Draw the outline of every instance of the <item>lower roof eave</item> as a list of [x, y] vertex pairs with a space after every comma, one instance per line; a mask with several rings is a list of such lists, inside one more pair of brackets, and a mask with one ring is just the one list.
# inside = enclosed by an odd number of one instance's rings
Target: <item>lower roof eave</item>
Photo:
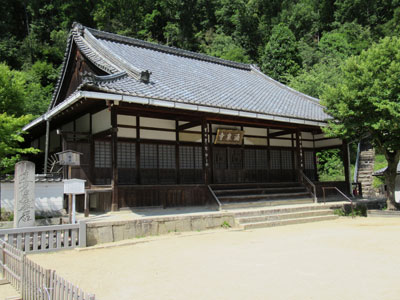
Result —
[[77, 91], [61, 103], [30, 123], [24, 126], [23, 130], [26, 131], [52, 118], [81, 99], [88, 98], [96, 100], [106, 100], [120, 102], [118, 101], [129, 103], [164, 107], [203, 112], [208, 113], [213, 113], [231, 116], [243, 117], [289, 123], [312, 126], [323, 127], [328, 124], [324, 121], [304, 119], [260, 113], [251, 112], [232, 109], [214, 107], [203, 105], [178, 102], [169, 100], [149, 98], [134, 96], [101, 92], [87, 91]]

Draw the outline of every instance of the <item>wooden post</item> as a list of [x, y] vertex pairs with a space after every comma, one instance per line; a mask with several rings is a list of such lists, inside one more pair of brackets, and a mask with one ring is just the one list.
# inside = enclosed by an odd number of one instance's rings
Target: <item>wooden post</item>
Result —
[[351, 192], [350, 171], [350, 164], [349, 151], [348, 149], [349, 147], [345, 140], [342, 143], [342, 152], [343, 156], [344, 172], [346, 185], [348, 190], [344, 192], [347, 192], [349, 195]]
[[2, 243], [2, 262], [3, 266], [2, 271], [2, 275], [3, 279], [7, 278], [5, 276], [5, 272], [6, 272], [5, 268], [6, 260], [5, 262], [6, 257], [5, 248], [5, 243]]
[[49, 135], [50, 121], [48, 120], [46, 120], [46, 128], [45, 145], [45, 149], [44, 164], [44, 168], [43, 173], [46, 174], [47, 174], [48, 165], [48, 161], [49, 145]]
[[89, 196], [87, 192], [88, 191], [85, 191], [84, 198], [84, 215], [85, 217], [89, 217]]
[[136, 180], [137, 184], [141, 185], [141, 181], [140, 162], [140, 117], [138, 114], [136, 117]]
[[208, 159], [209, 167], [208, 165], [209, 175], [209, 183], [213, 183], [214, 182], [213, 175], [213, 141], [212, 124], [210, 121], [208, 124], [208, 153], [209, 161]]
[[209, 184], [208, 167], [209, 163], [208, 161], [209, 157], [208, 144], [208, 138], [206, 132], [206, 128], [207, 124], [205, 119], [203, 119], [201, 125], [201, 129], [202, 149], [203, 163], [202, 165], [203, 169], [203, 173], [204, 183], [208, 185]]
[[297, 128], [296, 133], [296, 148], [297, 162], [297, 166], [298, 180], [300, 181], [301, 179], [300, 174], [300, 170], [304, 169], [303, 168], [303, 165], [301, 152], [302, 150], [300, 144], [300, 132]]
[[179, 121], [177, 120], [175, 120], [175, 132], [176, 136], [175, 149], [175, 154], [176, 172], [176, 180], [177, 184], [180, 184], [180, 169], [179, 152], [179, 148], [180, 144], [179, 139]]
[[117, 123], [117, 109], [115, 105], [114, 104], [111, 108], [111, 124], [112, 128], [111, 135], [112, 159], [112, 196], [111, 211], [117, 211], [118, 209], [118, 176], [117, 155], [117, 146], [118, 148], [117, 141], [117, 134], [118, 130]]
[[[69, 221], [70, 225], [72, 222], [72, 194], [68, 194], [68, 207]], [[69, 165], [68, 168], [68, 179], [71, 179], [72, 177], [72, 166]]]

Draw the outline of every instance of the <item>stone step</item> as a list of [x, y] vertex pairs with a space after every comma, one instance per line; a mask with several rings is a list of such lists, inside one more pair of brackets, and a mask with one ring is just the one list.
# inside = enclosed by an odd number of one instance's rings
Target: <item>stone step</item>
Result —
[[255, 216], [241, 217], [237, 218], [237, 220], [240, 224], [253, 223], [269, 221], [273, 221], [291, 219], [308, 217], [333, 215], [333, 211], [330, 209], [319, 209], [321, 210], [316, 210], [298, 211], [286, 213], [279, 213], [264, 215]]
[[315, 201], [311, 198], [302, 198], [298, 199], [294, 198], [296, 199], [291, 199], [269, 200], [263, 201], [261, 200], [257, 201], [239, 202], [221, 203], [222, 205], [221, 209], [222, 208], [223, 210], [236, 209], [242, 209], [260, 207], [266, 207], [282, 205], [306, 204], [310, 204], [314, 202]]
[[224, 190], [241, 189], [245, 189], [266, 188], [275, 188], [296, 187], [300, 187], [304, 186], [301, 183], [297, 182], [274, 182], [272, 183], [249, 183], [227, 184], [211, 184], [210, 186], [214, 191], [219, 190]]
[[230, 211], [234, 214], [235, 218], [268, 215], [281, 214], [298, 212], [323, 210], [341, 208], [344, 204], [340, 202], [333, 202], [325, 204], [318, 203], [318, 204], [314, 203], [310, 203], [295, 205], [290, 205], [292, 204], [281, 206], [283, 205], [255, 208], [246, 209], [238, 210], [237, 209]]
[[220, 196], [219, 199], [222, 203], [231, 202], [245, 202], [257, 200], [260, 201], [274, 200], [283, 199], [299, 199], [311, 197], [309, 192], [296, 192], [294, 193], [280, 193], [272, 194], [240, 195]]
[[306, 188], [304, 186], [300, 186], [298, 187], [281, 187], [267, 188], [237, 189], [214, 190], [214, 193], [218, 196], [226, 196], [233, 195], [231, 196], [238, 195], [236, 196], [243, 195], [251, 195], [255, 194], [259, 195], [272, 194], [287, 193], [288, 191], [293, 192], [306, 192]]
[[329, 215], [327, 216], [318, 216], [310, 217], [298, 218], [281, 220], [273, 221], [260, 222], [243, 224], [242, 227], [244, 229], [254, 229], [259, 228], [270, 227], [288, 225], [299, 224], [313, 222], [322, 221], [333, 220], [338, 218], [338, 216], [334, 215]]

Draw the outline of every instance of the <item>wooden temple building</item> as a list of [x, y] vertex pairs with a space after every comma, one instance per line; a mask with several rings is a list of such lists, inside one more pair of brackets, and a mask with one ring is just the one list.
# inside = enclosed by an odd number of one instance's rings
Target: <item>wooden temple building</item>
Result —
[[[48, 111], [23, 128], [28, 131], [27, 142], [42, 150], [42, 154], [34, 158], [38, 168], [43, 165], [43, 173], [54, 171], [54, 154], [69, 149], [82, 153], [80, 166], [72, 168], [72, 177], [86, 179], [86, 187], [91, 193], [90, 209], [101, 211], [117, 210], [124, 207], [160, 206], [166, 207], [210, 204], [215, 200], [213, 190], [218, 188], [254, 190], [279, 189], [285, 191], [285, 198], [304, 196], [293, 188], [301, 185], [310, 197], [318, 196], [320, 192], [316, 163], [316, 152], [331, 148], [341, 148], [343, 156], [346, 182], [328, 182], [349, 194], [348, 157], [347, 145], [341, 140], [328, 138], [320, 131], [329, 117], [318, 100], [294, 90], [270, 78], [253, 65], [234, 62], [100, 31], [74, 24], [69, 37], [62, 70]], [[316, 187], [316, 196], [310, 187], [311, 180]], [[101, 189], [108, 189], [109, 193], [100, 193]]]

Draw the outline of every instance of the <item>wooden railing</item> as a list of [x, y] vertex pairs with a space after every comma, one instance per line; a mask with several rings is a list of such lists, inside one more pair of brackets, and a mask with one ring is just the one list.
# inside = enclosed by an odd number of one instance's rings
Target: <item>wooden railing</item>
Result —
[[221, 210], [222, 206], [222, 205], [218, 198], [215, 194], [210, 185], [208, 185], [208, 188], [213, 198], [216, 202], [218, 206], [218, 210]]
[[20, 293], [23, 300], [63, 300], [67, 299], [72, 300], [95, 300], [95, 295], [84, 293], [79, 287], [72, 284], [56, 274], [55, 270], [49, 270], [42, 267], [27, 258], [25, 253], [4, 241], [0, 239], [0, 269], [4, 279], [11, 283], [12, 286]]
[[43, 226], [8, 229], [0, 230], [0, 238], [17, 249], [27, 253], [32, 252], [42, 252], [69, 249], [77, 247], [86, 247], [86, 223], [82, 221], [77, 224], [56, 225], [50, 226]]
[[322, 187], [323, 193], [324, 204], [325, 202], [326, 204], [326, 194], [325, 190], [329, 189], [334, 190], [335, 190], [341, 194], [345, 199], [351, 203], [351, 204], [353, 208], [353, 203], [352, 199], [345, 195], [341, 190], [336, 187]]
[[315, 203], [317, 203], [318, 199], [317, 201], [316, 187], [314, 183], [306, 176], [302, 170], [299, 170], [300, 177], [300, 181], [304, 184], [307, 189], [311, 194]]

